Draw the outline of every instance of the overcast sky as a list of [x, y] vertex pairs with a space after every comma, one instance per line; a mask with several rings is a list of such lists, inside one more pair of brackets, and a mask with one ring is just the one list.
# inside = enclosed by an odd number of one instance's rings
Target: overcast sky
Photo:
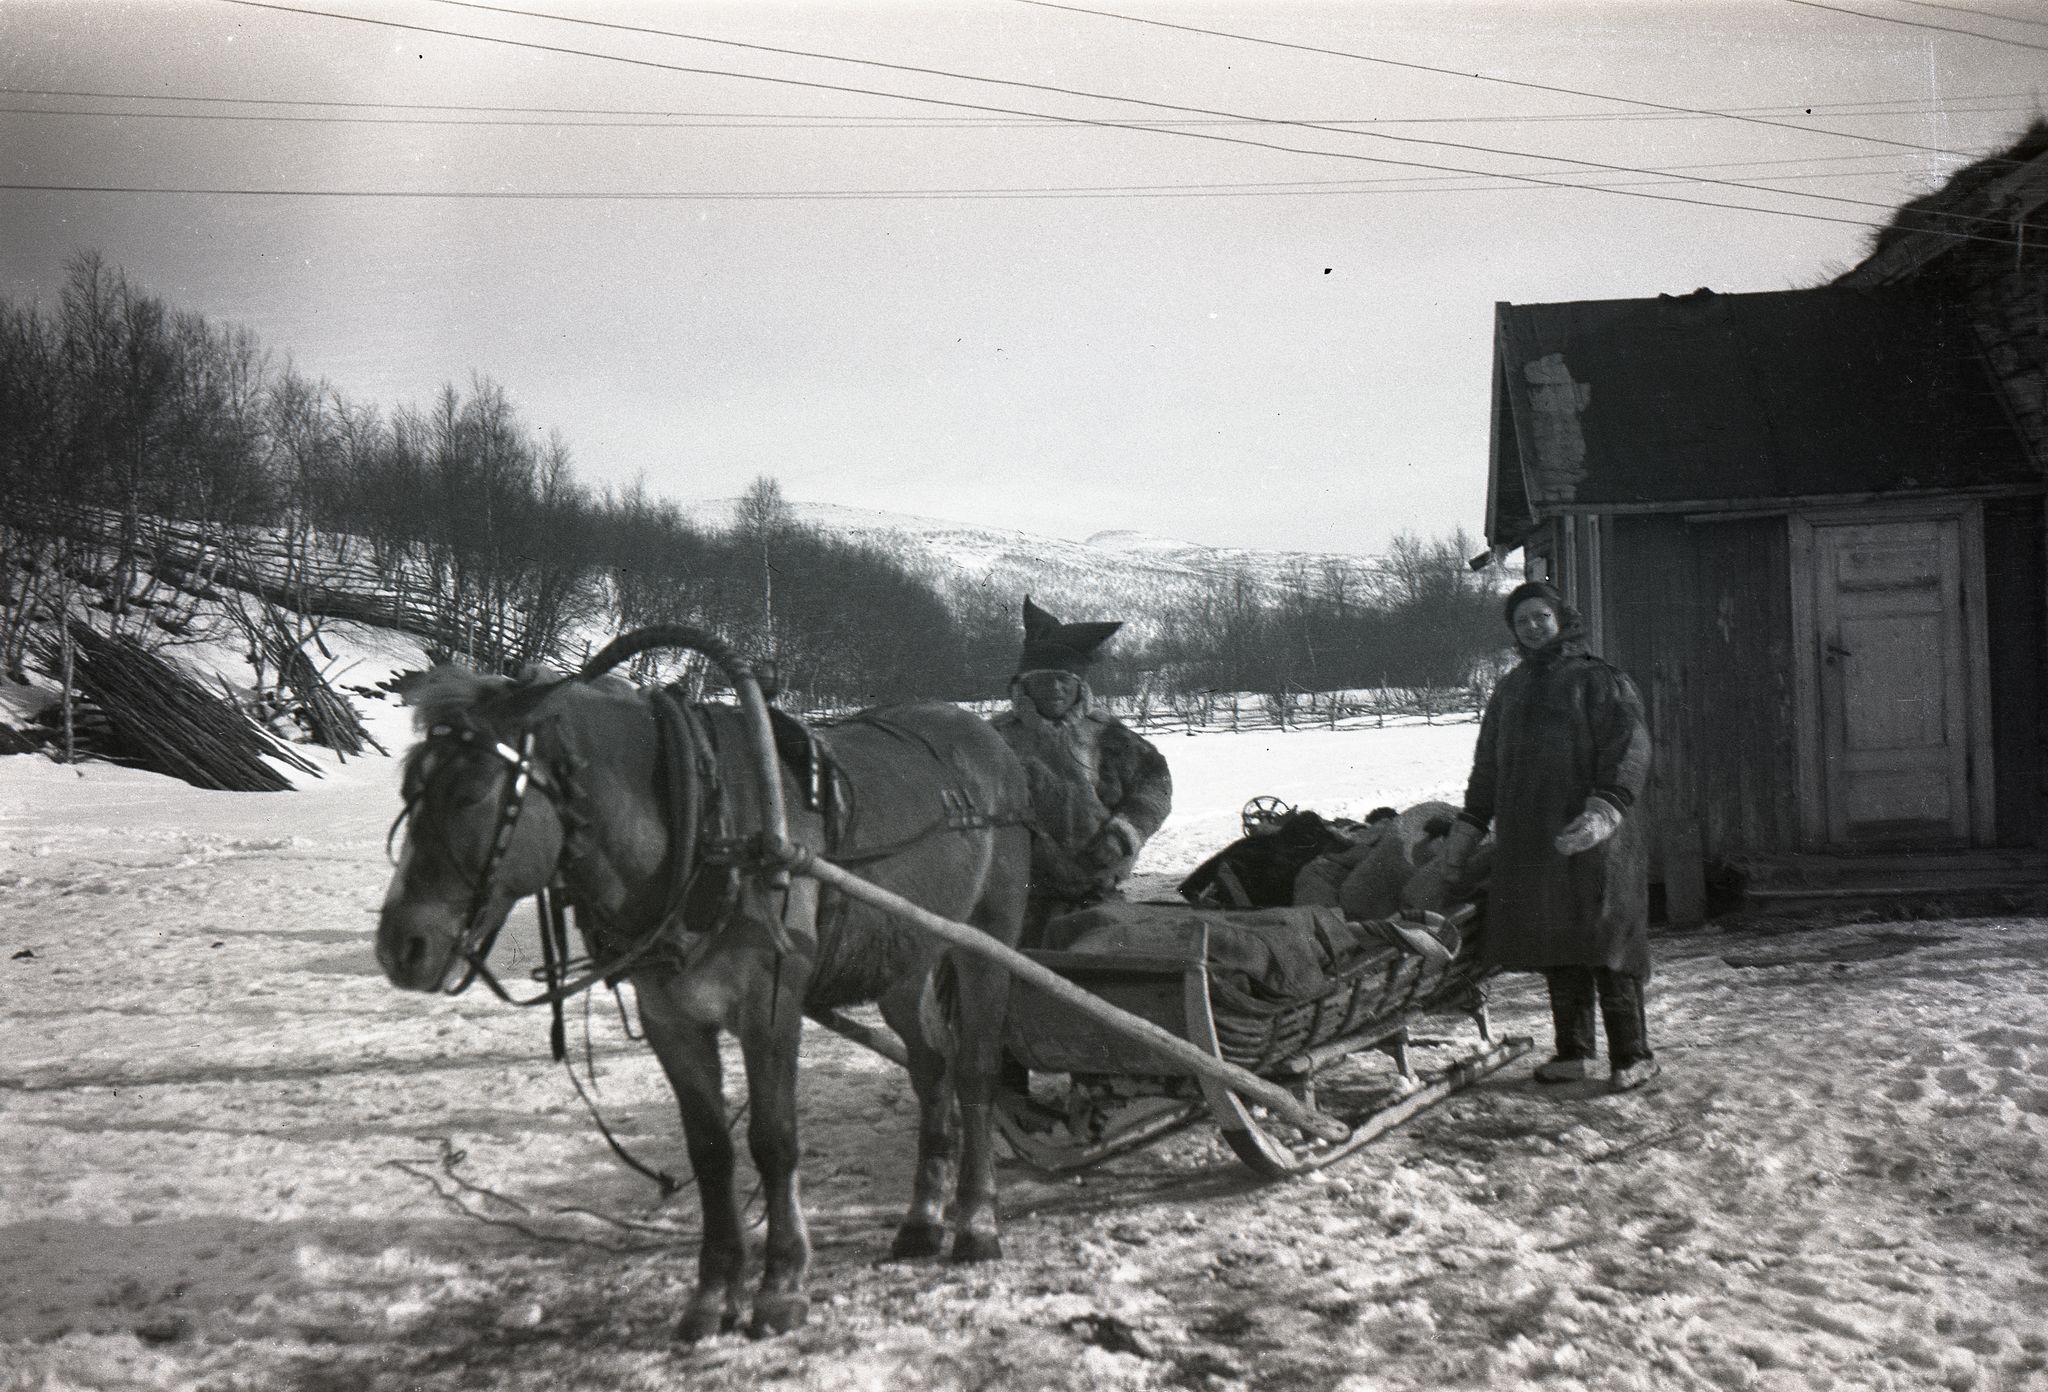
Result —
[[4, 0], [0, 29], [0, 294], [52, 305], [67, 256], [88, 248], [176, 306], [251, 328], [267, 348], [350, 397], [391, 409], [484, 374], [507, 389], [531, 427], [560, 430], [592, 485], [646, 483], [678, 501], [731, 495], [768, 473], [793, 497], [1081, 537], [1122, 527], [1218, 545], [1373, 552], [1398, 530], [1434, 535], [1483, 522], [1493, 304], [1810, 286], [1854, 262], [1890, 208], [2012, 137], [2048, 99], [2048, 6], [2029, 0], [1790, 0], [1495, 3], [1087, 0], [1088, 11], [1019, 0], [630, 3], [625, 0], [277, 0], [276, 4]]

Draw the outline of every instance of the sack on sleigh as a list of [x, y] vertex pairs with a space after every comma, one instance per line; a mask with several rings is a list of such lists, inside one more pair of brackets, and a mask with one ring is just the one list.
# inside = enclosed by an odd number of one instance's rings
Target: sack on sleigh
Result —
[[1428, 922], [1383, 918], [1355, 923], [1331, 905], [1223, 911], [1170, 903], [1135, 903], [1115, 901], [1055, 918], [1047, 925], [1047, 947], [1094, 954], [1186, 955], [1207, 929], [1210, 993], [1219, 1010], [1258, 1015], [1323, 997], [1370, 959], [1391, 954], [1416, 956], [1440, 965], [1458, 954], [1462, 944], [1458, 927], [1440, 919]]
[[1492, 838], [1483, 841], [1454, 883], [1446, 874], [1439, 853], [1458, 810], [1444, 801], [1425, 801], [1400, 812], [1382, 808], [1363, 824], [1303, 810], [1292, 811], [1275, 824], [1234, 841], [1204, 861], [1178, 885], [1179, 894], [1194, 905], [1228, 909], [1322, 906], [1339, 908], [1344, 918], [1357, 922], [1390, 917], [1407, 908], [1441, 912], [1449, 906], [1478, 897], [1490, 876]]

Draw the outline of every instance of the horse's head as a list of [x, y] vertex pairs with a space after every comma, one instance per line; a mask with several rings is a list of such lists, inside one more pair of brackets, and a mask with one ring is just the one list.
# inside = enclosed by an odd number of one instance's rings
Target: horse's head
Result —
[[442, 664], [412, 681], [404, 693], [423, 737], [405, 757], [402, 790], [407, 828], [403, 847], [380, 914], [376, 956], [390, 981], [401, 988], [430, 992], [443, 987], [481, 956], [516, 901], [547, 886], [562, 860], [567, 841], [568, 791], [563, 784], [567, 762], [550, 714], [562, 697], [560, 684], [484, 677], [458, 666]]

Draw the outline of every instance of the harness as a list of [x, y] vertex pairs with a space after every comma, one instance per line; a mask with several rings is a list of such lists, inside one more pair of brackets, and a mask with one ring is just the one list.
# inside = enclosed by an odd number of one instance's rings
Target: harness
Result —
[[[455, 951], [465, 969], [446, 994], [459, 995], [479, 980], [500, 1000], [519, 1007], [549, 1007], [551, 1056], [568, 1067], [572, 1082], [611, 1149], [623, 1162], [671, 1192], [677, 1181], [635, 1159], [615, 1138], [568, 1061], [564, 1003], [604, 981], [615, 990], [632, 970], [662, 957], [675, 972], [688, 972], [736, 921], [755, 922], [770, 938], [778, 978], [793, 949], [786, 926], [791, 868], [787, 848], [757, 829], [781, 823], [780, 788], [746, 776], [749, 757], [761, 757], [759, 725], [736, 706], [688, 705], [673, 686], [652, 691], [658, 775], [670, 837], [670, 876], [661, 911], [647, 931], [620, 948], [613, 925], [596, 906], [579, 900], [569, 882], [588, 805], [573, 775], [580, 762], [565, 750], [551, 761], [542, 752], [546, 704], [572, 677], [543, 688], [519, 717], [516, 736], [498, 734], [466, 711], [429, 729], [426, 739], [500, 761], [508, 770], [484, 863], [475, 878]], [[988, 810], [979, 805], [962, 766], [922, 731], [881, 711], [855, 718], [880, 736], [821, 733], [778, 711], [769, 711], [772, 779], [791, 775], [805, 809], [820, 817], [824, 856], [845, 866], [888, 858], [934, 836], [1029, 823], [1029, 807]], [[488, 963], [505, 920], [489, 921], [498, 882], [530, 797], [536, 790], [551, 802], [564, 829], [563, 845], [536, 900], [542, 953], [538, 993], [522, 998], [508, 990]], [[905, 778], [934, 767], [956, 775], [937, 789], [938, 808], [924, 820], [908, 825], [888, 796]], [[451, 765], [427, 770], [391, 827], [388, 843]], [[843, 895], [821, 895], [818, 927], [821, 940], [848, 906]], [[750, 915], [738, 912], [749, 881], [782, 899]], [[571, 909], [590, 956], [576, 959], [568, 945]], [[863, 816], [862, 786], [870, 785], [878, 806]]]
[[[475, 881], [456, 952], [466, 970], [445, 993], [457, 996], [479, 981], [499, 1000], [520, 1007], [549, 1006], [553, 1012], [552, 1045], [558, 1061], [566, 1052], [562, 1004], [602, 982], [615, 988], [633, 968], [664, 952], [686, 971], [734, 918], [744, 881], [752, 875], [786, 891], [788, 868], [763, 850], [760, 838], [742, 830], [747, 781], [722, 776], [720, 749], [746, 740], [736, 707], [686, 705], [670, 687], [651, 693], [668, 821], [674, 835], [670, 885], [654, 927], [613, 956], [609, 923], [587, 921], [595, 910], [576, 900], [564, 873], [575, 857], [568, 834], [546, 886], [536, 894], [543, 958], [538, 995], [515, 997], [487, 962], [506, 920], [488, 922], [496, 882], [533, 790], [549, 798], [566, 828], [582, 821], [571, 780], [539, 756], [535, 715], [566, 679], [543, 691], [513, 744], [464, 717], [432, 726], [426, 737], [496, 758], [510, 768], [489, 850]], [[795, 776], [806, 808], [824, 821], [824, 856], [841, 866], [867, 863], [896, 855], [934, 836], [1030, 823], [1028, 810], [984, 810], [965, 786], [941, 787], [937, 813], [906, 833], [864, 844], [859, 787], [833, 751], [831, 738], [778, 711], [771, 718], [779, 763]], [[873, 713], [863, 722], [916, 745], [943, 767], [948, 759], [920, 731]], [[779, 961], [793, 951], [781, 914], [762, 915]], [[568, 909], [572, 908], [593, 956], [579, 961], [568, 950]], [[423, 786], [394, 820], [386, 845], [427, 794]]]

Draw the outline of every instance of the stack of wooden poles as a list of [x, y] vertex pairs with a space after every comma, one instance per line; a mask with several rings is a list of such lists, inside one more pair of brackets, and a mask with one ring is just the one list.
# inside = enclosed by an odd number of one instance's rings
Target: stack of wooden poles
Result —
[[[103, 715], [120, 752], [139, 763], [201, 787], [227, 791], [288, 791], [294, 785], [267, 758], [317, 776], [320, 770], [250, 719], [233, 700], [212, 693], [193, 678], [129, 637], [103, 634], [74, 619], [68, 626], [72, 655], [72, 681], [75, 689]], [[63, 639], [50, 634], [37, 642], [46, 670], [61, 671]]]

